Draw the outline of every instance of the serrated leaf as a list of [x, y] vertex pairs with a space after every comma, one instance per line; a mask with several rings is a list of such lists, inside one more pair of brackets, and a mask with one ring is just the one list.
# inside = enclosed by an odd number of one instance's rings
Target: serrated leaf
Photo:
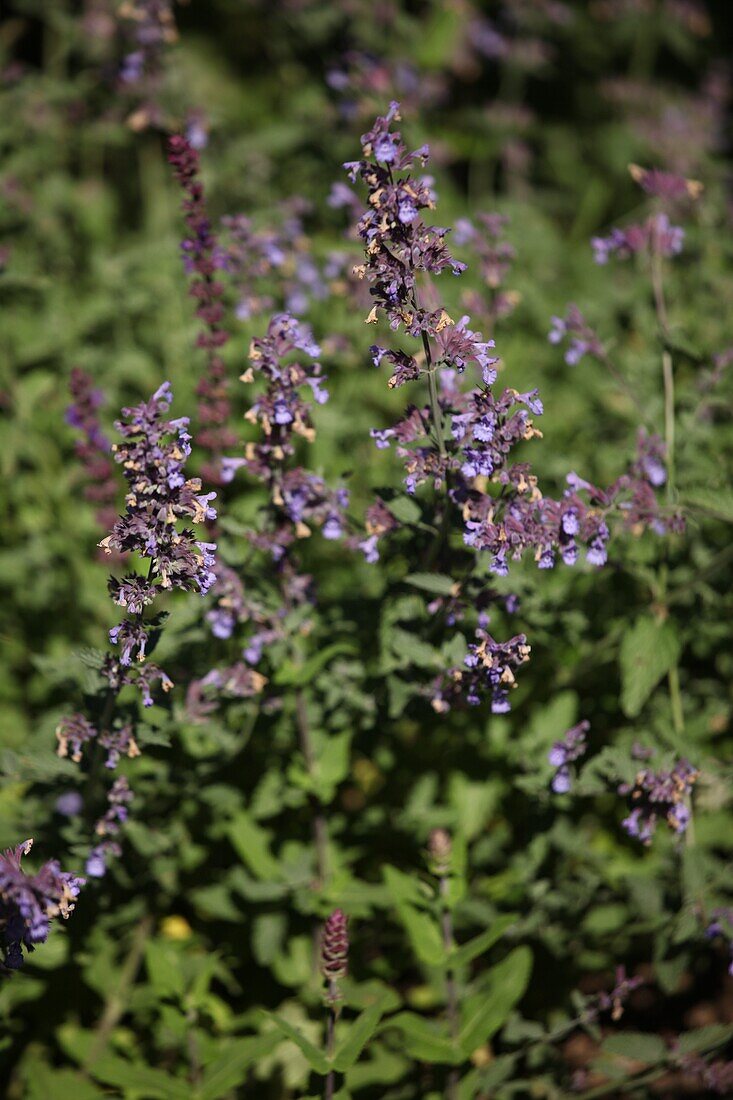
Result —
[[323, 1076], [328, 1073], [331, 1067], [329, 1062], [324, 1053], [313, 1045], [302, 1033], [288, 1022], [275, 1014], [269, 1013], [265, 1016], [274, 1023], [281, 1033], [298, 1047], [312, 1069]]
[[676, 628], [670, 620], [660, 622], [650, 617], [644, 617], [637, 620], [622, 636], [620, 654], [621, 684], [621, 704], [624, 712], [629, 718], [638, 716], [657, 683], [678, 661], [681, 651], [681, 642]]
[[336, 1051], [333, 1062], [335, 1069], [341, 1072], [345, 1072], [353, 1066], [358, 1059], [367, 1043], [376, 1030], [384, 1012], [384, 1007], [388, 1000], [388, 994], [384, 993], [375, 1003], [364, 1010], [350, 1026], [346, 1037], [341, 1043]]
[[663, 1040], [656, 1035], [634, 1032], [619, 1032], [604, 1039], [602, 1043], [602, 1051], [648, 1065], [654, 1065], [666, 1058], [668, 1053], [667, 1048]]
[[515, 949], [490, 972], [490, 986], [487, 994], [478, 997], [478, 1003], [466, 1011], [463, 1019], [459, 1040], [463, 1053], [467, 1057], [491, 1038], [505, 1022], [513, 1008], [523, 996], [528, 983], [532, 965], [532, 953], [528, 947], [522, 946]]
[[414, 573], [405, 577], [405, 583], [419, 589], [436, 595], [449, 596], [453, 594], [457, 583], [450, 577], [446, 575], [437, 573]]

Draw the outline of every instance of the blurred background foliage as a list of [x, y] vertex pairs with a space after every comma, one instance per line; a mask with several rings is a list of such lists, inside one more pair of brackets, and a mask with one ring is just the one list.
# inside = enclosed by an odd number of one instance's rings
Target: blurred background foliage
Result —
[[[534, 649], [507, 717], [471, 711], [438, 718], [409, 688], [411, 662], [429, 668], [435, 656], [408, 645], [425, 627], [425, 600], [401, 582], [420, 565], [420, 541], [401, 543], [377, 570], [324, 543], [306, 549], [322, 612], [309, 704], [316, 727], [347, 746], [317, 798], [329, 808], [337, 872], [325, 889], [312, 888], [306, 797], [294, 762], [290, 706], [262, 711], [249, 699], [202, 725], [187, 718], [183, 688], [146, 716], [148, 744], [134, 767], [137, 798], [122, 860], [104, 881], [87, 886], [75, 913], [0, 991], [8, 1097], [304, 1096], [315, 1085], [304, 1053], [263, 1026], [257, 1006], [275, 1009], [317, 1044], [322, 1028], [310, 958], [313, 923], [339, 904], [353, 917], [351, 1007], [366, 1003], [371, 982], [391, 988], [395, 1008], [431, 1013], [441, 1003], [440, 979], [424, 959], [410, 957], [382, 864], [421, 876], [428, 829], [444, 825], [468, 847], [470, 876], [455, 918], [460, 939], [516, 913], [514, 936], [534, 950], [533, 978], [498, 1042], [477, 1047], [460, 1095], [560, 1097], [577, 1084], [580, 1095], [709, 1095], [704, 1084], [668, 1064], [674, 1035], [707, 1025], [719, 1047], [733, 1024], [733, 992], [723, 945], [705, 940], [701, 915], [730, 901], [731, 831], [731, 383], [726, 356], [733, 359], [729, 63], [733, 26], [726, 0], [486, 0], [194, 0], [173, 6], [175, 26], [145, 81], [124, 86], [118, 76], [135, 27], [134, 3], [11, 0], [0, 21], [0, 453], [3, 526], [0, 691], [0, 844], [35, 835], [38, 858], [81, 859], [82, 827], [55, 812], [55, 798], [76, 783], [75, 768], [55, 756], [54, 726], [90, 686], [86, 647], [101, 648], [112, 619], [96, 523], [65, 416], [71, 368], [82, 365], [105, 392], [105, 421], [170, 378], [177, 415], [193, 412], [202, 359], [179, 257], [180, 201], [165, 161], [164, 133], [198, 127], [207, 195], [214, 219], [242, 212], [262, 229], [301, 219], [292, 248], [322, 269], [334, 252], [360, 257], [343, 212], [327, 201], [372, 117], [400, 98], [410, 148], [430, 142], [440, 225], [488, 211], [502, 212], [516, 257], [506, 280], [515, 308], [493, 326], [505, 382], [523, 391], [538, 386], [546, 408], [531, 456], [548, 490], [560, 491], [569, 468], [603, 486], [633, 460], [639, 424], [663, 430], [660, 348], [646, 272], [638, 265], [595, 266], [588, 238], [647, 208], [627, 171], [630, 161], [677, 171], [706, 185], [667, 284], [677, 382], [677, 491], [688, 529], [671, 538], [620, 536], [604, 571], [519, 568], [504, 587], [522, 599], [511, 633], [525, 629]], [[323, 346], [332, 400], [320, 411], [312, 465], [333, 480], [346, 477], [359, 516], [379, 485], [398, 483], [391, 453], [375, 451], [368, 429], [389, 424], [404, 403], [371, 365], [362, 311], [346, 293], [348, 265], [306, 286], [304, 313]], [[630, 745], [638, 741], [687, 756], [701, 768], [694, 843], [681, 852], [662, 834], [648, 851], [622, 834], [623, 803], [602, 781], [628, 771]], [[387, 1027], [343, 1080], [349, 1095], [396, 1098], [441, 1095], [447, 1071]], [[620, 963], [647, 981], [630, 1001], [624, 1026], [665, 1043], [603, 1048], [615, 1024], [550, 1041], [574, 1016], [572, 996], [611, 987]], [[217, 661], [199, 605], [184, 601], [173, 608], [160, 649], [179, 686]], [[550, 319], [576, 301], [634, 391], [633, 401], [593, 358], [571, 367], [547, 340]], [[573, 800], [550, 795], [547, 750], [581, 716], [591, 719], [593, 756]], [[231, 563], [243, 559], [236, 526], [249, 516], [249, 500], [226, 490], [222, 548]], [[661, 622], [672, 623], [674, 660], [631, 682]], [[235, 320], [225, 354], [235, 380], [263, 319]], [[487, 295], [474, 262], [465, 278], [440, 287], [453, 317], [467, 288]], [[664, 679], [672, 662], [682, 688], [684, 728], [675, 723]], [[247, 408], [245, 388], [233, 383], [237, 416]]]

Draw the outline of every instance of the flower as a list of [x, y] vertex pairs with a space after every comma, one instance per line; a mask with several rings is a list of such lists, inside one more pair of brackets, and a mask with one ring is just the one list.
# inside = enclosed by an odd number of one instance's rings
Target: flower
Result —
[[[195, 524], [212, 520], [217, 515], [210, 502], [216, 493], [202, 494], [199, 478], [187, 479], [184, 474], [185, 462], [191, 451], [187, 417], [171, 420], [165, 418], [173, 398], [170, 384], [166, 382], [143, 404], [122, 410], [124, 419], [115, 424], [124, 441], [113, 446], [114, 459], [122, 465], [128, 487], [126, 514], [117, 520], [110, 535], [99, 544], [106, 551], [133, 551], [150, 560], [152, 574], [164, 588], [197, 589], [205, 594], [213, 582], [211, 544], [196, 540], [191, 529], [178, 530], [177, 521], [188, 518]], [[138, 599], [150, 602], [149, 582], [134, 576], [126, 578], [126, 587], [115, 587], [115, 601], [126, 600], [133, 589]], [[138, 636], [130, 642], [139, 649], [142, 639]], [[121, 628], [126, 634], [127, 643], [132, 627]]]
[[555, 793], [566, 793], [571, 789], [572, 781], [569, 765], [581, 757], [587, 751], [586, 736], [590, 728], [590, 724], [587, 720], [583, 720], [565, 732], [561, 740], [554, 742], [548, 756], [549, 762], [556, 770], [551, 783], [552, 788]]
[[82, 714], [76, 713], [62, 719], [56, 730], [56, 736], [58, 744], [57, 754], [62, 757], [70, 756], [76, 764], [81, 760], [84, 746], [89, 742], [95, 740], [97, 736], [97, 730]]
[[666, 201], [695, 200], [700, 197], [704, 189], [703, 184], [698, 181], [685, 178], [677, 174], [654, 168], [647, 169], [635, 164], [629, 164], [629, 171], [633, 179], [647, 194]]
[[114, 465], [110, 455], [111, 444], [101, 425], [98, 412], [104, 401], [104, 394], [95, 386], [91, 374], [76, 366], [72, 371], [69, 385], [72, 401], [66, 411], [66, 422], [80, 433], [75, 445], [76, 453], [82, 464], [86, 480], [83, 497], [96, 506], [95, 517], [100, 527], [106, 532], [114, 521], [116, 514], [117, 483], [114, 474]]
[[34, 841], [30, 839], [0, 854], [0, 930], [2, 934], [5, 966], [14, 970], [22, 965], [24, 960], [22, 948], [32, 952], [37, 944], [46, 941], [51, 921], [57, 917], [68, 918], [75, 906], [75, 900], [86, 880], [62, 870], [56, 860], [47, 861], [35, 875], [26, 874], [21, 865], [22, 857], [29, 853]]
[[188, 234], [181, 245], [185, 271], [191, 276], [189, 294], [197, 302], [196, 315], [202, 325], [196, 344], [206, 352], [206, 372], [197, 385], [198, 407], [198, 430], [195, 442], [211, 454], [204, 470], [205, 479], [215, 484], [222, 484], [221, 456], [223, 451], [235, 444], [236, 436], [227, 426], [231, 411], [228, 395], [228, 380], [220, 349], [229, 341], [229, 334], [222, 325], [224, 314], [223, 295], [225, 286], [215, 277], [220, 261], [218, 245], [208, 216], [204, 189], [199, 177], [200, 167], [198, 152], [190, 138], [174, 134], [168, 141], [168, 159], [184, 195], [182, 206]]
[[681, 252], [684, 241], [684, 229], [671, 224], [668, 216], [664, 213], [652, 214], [644, 223], [630, 225], [624, 229], [614, 228], [609, 236], [592, 238], [591, 243], [596, 264], [605, 265], [614, 254], [617, 258], [624, 259], [640, 253], [654, 253], [667, 259]]
[[700, 773], [685, 759], [681, 759], [670, 769], [656, 772], [649, 768], [643, 769], [638, 773], [633, 784], [624, 783], [619, 786], [618, 793], [629, 796], [632, 808], [622, 824], [629, 835], [640, 840], [645, 845], [650, 844], [660, 819], [664, 819], [675, 834], [682, 835], [686, 830], [691, 816], [690, 803], [692, 788]]
[[128, 817], [128, 808], [134, 796], [126, 777], [122, 776], [115, 779], [107, 794], [107, 809], [96, 823], [94, 831], [100, 840], [88, 855], [85, 869], [88, 877], [101, 878], [106, 874], [109, 857], [118, 857], [121, 852], [120, 845], [115, 839]]
[[602, 345], [595, 331], [588, 326], [582, 314], [576, 305], [570, 303], [564, 318], [553, 316], [551, 320], [551, 329], [547, 339], [553, 344], [559, 344], [567, 337], [568, 345], [565, 355], [565, 360], [568, 365], [574, 366], [578, 364], [585, 355], [589, 355], [601, 361], [605, 359], [605, 353]]
[[496, 642], [482, 626], [476, 630], [476, 641], [469, 645], [463, 669], [455, 668], [439, 679], [433, 689], [432, 706], [437, 713], [445, 713], [456, 700], [463, 699], [470, 705], [478, 705], [484, 692], [490, 696], [492, 714], [502, 714], [510, 711], [509, 691], [516, 687], [515, 670], [529, 659], [530, 649], [525, 635], [520, 634], [503, 643]]
[[335, 987], [338, 980], [346, 976], [348, 965], [348, 953], [349, 949], [348, 926], [347, 918], [341, 909], [335, 909], [325, 923], [322, 934], [321, 943], [321, 971], [329, 987], [327, 995], [330, 1001], [337, 1001], [339, 994]]
[[402, 141], [400, 132], [391, 132], [391, 124], [399, 119], [399, 105], [393, 101], [386, 115], [377, 118], [371, 130], [362, 136], [362, 160], [344, 165], [353, 183], [359, 175], [366, 184], [369, 192], [368, 207], [358, 223], [357, 232], [365, 243], [366, 263], [356, 269], [357, 274], [372, 284], [371, 293], [375, 304], [367, 320], [375, 321], [380, 310], [384, 312], [393, 330], [401, 326], [411, 335], [435, 335], [447, 322], [447, 315], [441, 310], [430, 312], [419, 307], [416, 296], [416, 277], [419, 272], [439, 274], [446, 269], [459, 276], [467, 265], [453, 259], [445, 243], [448, 229], [426, 226], [420, 215], [421, 211], [435, 206], [429, 184], [409, 174], [418, 160], [424, 166], [428, 158], [427, 146], [409, 153]]

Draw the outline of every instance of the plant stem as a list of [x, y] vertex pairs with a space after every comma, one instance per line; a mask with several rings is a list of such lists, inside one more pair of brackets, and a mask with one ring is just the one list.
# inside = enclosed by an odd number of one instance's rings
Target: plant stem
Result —
[[[666, 345], [669, 338], [669, 325], [663, 281], [662, 258], [654, 241], [651, 253], [651, 278], [656, 314], [662, 338], [665, 344], [662, 351], [662, 366], [664, 393], [664, 413], [668, 501], [672, 503], [675, 491], [675, 395], [672, 357]], [[676, 734], [680, 735], [684, 733], [685, 726], [678, 670], [676, 665], [669, 671], [667, 676], [672, 714], [673, 726]]]
[[[337, 1017], [337, 1005], [338, 991], [336, 981], [330, 980], [328, 990], [329, 1003], [326, 1030], [326, 1052], [329, 1059], [333, 1057], [335, 1046], [335, 1028]], [[325, 1080], [324, 1096], [325, 1100], [332, 1100], [335, 1088], [335, 1071], [331, 1068]]]
[[151, 914], [146, 914], [141, 920], [134, 933], [130, 948], [122, 968], [116, 988], [108, 995], [103, 1012], [95, 1031], [95, 1039], [85, 1064], [88, 1068], [101, 1056], [107, 1044], [110, 1035], [124, 1013], [130, 988], [134, 982], [141, 964], [146, 942], [152, 930], [153, 918]]
[[430, 345], [427, 333], [422, 331], [421, 336], [427, 364], [428, 386], [431, 413], [438, 446], [441, 456], [445, 455], [445, 445], [442, 426], [442, 412], [440, 408], [437, 386]]
[[[458, 1040], [459, 1033], [458, 994], [455, 972], [449, 967], [446, 973], [446, 989], [447, 1013], [451, 1036], [454, 1042]], [[442, 906], [441, 923], [443, 942], [447, 954], [454, 948], [454, 941], [452, 917], [448, 903], [449, 880], [447, 876], [441, 875], [439, 879], [439, 890]], [[458, 1068], [452, 1068], [448, 1074], [446, 1094], [447, 1100], [457, 1100], [458, 1095], [459, 1073]]]
[[666, 345], [669, 339], [669, 324], [663, 282], [662, 259], [656, 244], [652, 244], [651, 257], [651, 276], [656, 314], [661, 334], [665, 345], [662, 352], [662, 364], [664, 391], [664, 414], [667, 469], [667, 491], [669, 500], [673, 497], [675, 480], [675, 398], [673, 365], [671, 355]]

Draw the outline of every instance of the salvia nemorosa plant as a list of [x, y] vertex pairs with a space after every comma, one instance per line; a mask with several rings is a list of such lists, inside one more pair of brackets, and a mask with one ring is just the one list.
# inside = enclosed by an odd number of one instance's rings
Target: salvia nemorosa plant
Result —
[[[176, 589], [207, 594], [214, 581], [214, 544], [197, 538], [192, 528], [181, 523], [204, 524], [216, 518], [211, 502], [215, 492], [203, 493], [199, 478], [187, 478], [185, 468], [191, 449], [187, 418], [168, 419], [172, 396], [170, 384], [166, 382], [144, 403], [123, 409], [123, 418], [114, 425], [123, 442], [112, 444], [113, 459], [121, 465], [127, 485], [126, 510], [99, 545], [108, 554], [136, 556], [148, 565], [146, 573], [130, 572], [121, 577], [111, 576], [108, 587], [113, 602], [124, 612], [121, 621], [108, 632], [113, 651], [106, 654], [100, 673], [107, 685], [94, 715], [75, 713], [63, 718], [56, 731], [59, 755], [90, 767], [93, 780], [103, 759], [104, 767], [114, 772], [123, 756], [133, 758], [141, 753], [135, 738], [135, 707], [117, 708], [118, 696], [128, 686], [138, 693], [144, 707], [152, 706], [157, 687], [168, 693], [174, 684], [166, 672], [147, 657], [164, 620], [160, 613], [151, 614], [152, 606], [166, 591]], [[94, 826], [94, 839], [85, 868], [90, 877], [103, 877], [111, 858], [120, 854], [118, 837], [133, 797], [126, 775], [115, 778], [106, 792], [106, 807]]]
[[[410, 405], [404, 417], [392, 427], [372, 431], [378, 448], [394, 447], [405, 468], [404, 484], [409, 495], [425, 484], [438, 492], [435, 523], [441, 533], [439, 553], [446, 553], [452, 530], [459, 530], [463, 546], [474, 553], [450, 601], [449, 621], [463, 616], [458, 608], [472, 603], [480, 608], [476, 633], [462, 667], [453, 667], [432, 687], [433, 708], [442, 713], [460, 699], [475, 704], [488, 694], [495, 714], [506, 712], [517, 668], [529, 658], [529, 647], [523, 634], [501, 643], [488, 632], [490, 594], [485, 583], [472, 576], [474, 564], [485, 560], [489, 575], [507, 576], [512, 562], [531, 552], [540, 570], [552, 568], [558, 558], [572, 566], [583, 556], [593, 567], [606, 564], [610, 514], [641, 524], [651, 522], [647, 498], [651, 491], [645, 473], [624, 475], [608, 490], [599, 489], [572, 472], [560, 500], [544, 495], [530, 465], [513, 457], [519, 445], [541, 434], [532, 422], [544, 409], [536, 391], [499, 390], [494, 342], [471, 330], [469, 316], [455, 322], [437, 300], [429, 277], [448, 271], [459, 277], [466, 267], [448, 251], [448, 229], [426, 225], [422, 212], [435, 206], [430, 187], [412, 172], [428, 160], [427, 146], [410, 153], [392, 124], [400, 118], [397, 103], [362, 137], [362, 160], [346, 165], [352, 182], [361, 177], [368, 189], [368, 208], [357, 226], [367, 257], [356, 273], [369, 282], [374, 305], [366, 321], [376, 323], [382, 315], [393, 332], [403, 331], [414, 343], [410, 351], [373, 344], [371, 352], [375, 365], [390, 364], [392, 388], [418, 381], [427, 386], [428, 405]], [[400, 523], [380, 499], [367, 512], [367, 538], [360, 544], [369, 561], [377, 560], [379, 539], [398, 529]], [[481, 260], [485, 279], [496, 284], [512, 252], [494, 245]], [[479, 371], [480, 387], [461, 388], [461, 375]], [[486, 227], [498, 237], [502, 224], [490, 220]]]

